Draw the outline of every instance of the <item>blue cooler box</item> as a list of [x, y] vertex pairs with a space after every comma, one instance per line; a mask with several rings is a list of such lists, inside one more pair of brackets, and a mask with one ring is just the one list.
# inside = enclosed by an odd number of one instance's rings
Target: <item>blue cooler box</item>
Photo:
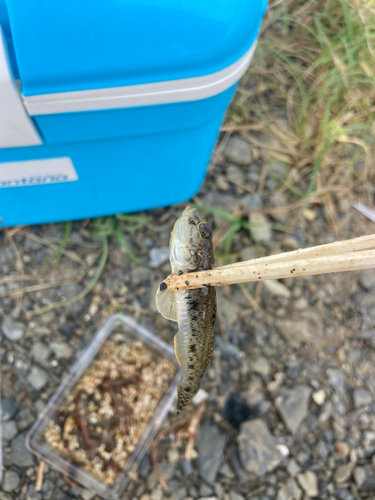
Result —
[[155, 0], [151, 3], [140, 0], [62, 0], [0, 0], [0, 226], [42, 223], [107, 215], [166, 206], [188, 200], [198, 191], [203, 181], [219, 128], [238, 81], [249, 65], [266, 7], [266, 0]]

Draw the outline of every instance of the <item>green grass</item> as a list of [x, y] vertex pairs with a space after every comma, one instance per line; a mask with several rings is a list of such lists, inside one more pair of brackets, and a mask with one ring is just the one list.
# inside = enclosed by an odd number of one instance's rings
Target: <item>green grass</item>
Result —
[[[374, 154], [375, 72], [375, 3], [369, 0], [335, 0], [319, 1], [285, 0], [272, 8], [272, 3], [264, 23], [254, 60], [249, 73], [257, 75], [257, 88], [248, 93], [248, 97], [240, 90], [246, 89], [247, 76], [243, 81], [229, 115], [229, 123], [235, 126], [262, 123], [265, 130], [279, 140], [285, 151], [299, 175], [296, 195], [309, 200], [318, 188], [318, 184], [326, 185], [337, 168], [350, 170], [351, 175], [345, 182], [351, 183], [363, 174], [357, 170], [358, 162], [364, 162], [367, 167], [364, 183], [370, 181], [370, 168]], [[275, 117], [280, 108], [285, 110], [291, 134], [281, 130]]]

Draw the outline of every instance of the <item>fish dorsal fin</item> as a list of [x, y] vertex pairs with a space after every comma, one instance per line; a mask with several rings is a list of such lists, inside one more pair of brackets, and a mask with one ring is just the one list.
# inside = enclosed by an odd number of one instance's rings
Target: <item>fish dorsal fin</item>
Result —
[[177, 322], [177, 312], [175, 292], [170, 291], [167, 289], [163, 290], [165, 291], [161, 291], [159, 286], [156, 295], [156, 304], [158, 311], [163, 317], [172, 321]]

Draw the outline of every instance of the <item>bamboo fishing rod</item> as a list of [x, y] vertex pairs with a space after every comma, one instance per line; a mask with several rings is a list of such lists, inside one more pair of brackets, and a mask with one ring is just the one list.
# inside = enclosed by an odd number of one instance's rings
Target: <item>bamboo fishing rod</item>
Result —
[[276, 279], [352, 271], [375, 268], [375, 234], [356, 238], [284, 253], [237, 263], [205, 271], [185, 273], [181, 275], [173, 274], [167, 277], [164, 281], [170, 291], [199, 288], [210, 286], [219, 286]]

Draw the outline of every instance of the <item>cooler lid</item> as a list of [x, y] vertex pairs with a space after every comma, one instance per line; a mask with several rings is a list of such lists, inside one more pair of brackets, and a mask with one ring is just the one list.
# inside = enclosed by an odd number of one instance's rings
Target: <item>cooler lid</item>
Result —
[[6, 0], [9, 16], [9, 21], [24, 96], [31, 96], [146, 84], [198, 77], [218, 72], [232, 65], [247, 53], [256, 39], [266, 7], [266, 0], [154, 0], [150, 2], [139, 0], [64, 0], [60, 2], [33, 0]]

